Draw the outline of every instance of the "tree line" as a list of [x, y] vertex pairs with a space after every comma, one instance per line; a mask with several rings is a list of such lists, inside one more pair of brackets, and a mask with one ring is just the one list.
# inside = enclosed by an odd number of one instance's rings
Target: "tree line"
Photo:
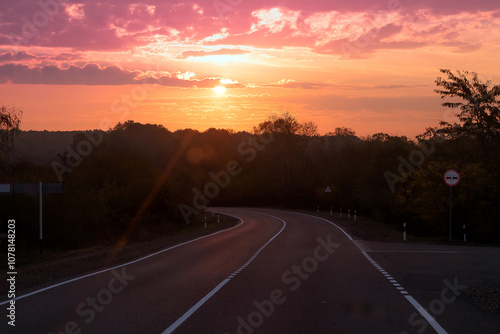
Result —
[[[45, 233], [48, 248], [65, 249], [113, 244], [126, 234], [131, 240], [146, 240], [178, 230], [190, 223], [207, 206], [257, 206], [314, 209], [319, 205], [322, 210], [357, 210], [358, 214], [397, 226], [407, 221], [411, 233], [424, 236], [447, 237], [449, 206], [449, 190], [443, 181], [443, 174], [448, 168], [460, 171], [461, 179], [453, 194], [454, 236], [459, 236], [463, 224], [467, 225], [468, 239], [477, 242], [500, 242], [500, 192], [500, 149], [499, 86], [479, 80], [475, 73], [442, 71], [446, 78], [438, 78], [436, 92], [445, 99], [444, 106], [457, 110], [457, 120], [454, 124], [442, 122], [436, 127], [427, 129], [415, 139], [382, 133], [360, 138], [350, 128], [337, 128], [325, 135], [319, 135], [313, 122], [300, 122], [291, 114], [274, 115], [247, 132], [211, 128], [203, 132], [189, 129], [170, 131], [161, 125], [141, 124], [131, 121], [120, 123], [108, 131], [83, 132], [74, 136], [72, 144], [49, 165], [36, 166], [28, 162], [9, 163], [7, 156], [11, 141], [5, 140], [6, 146], [1, 149], [2, 159], [1, 179], [10, 182], [63, 182], [63, 195], [44, 196]], [[19, 231], [18, 241], [25, 250], [38, 249], [38, 197], [26, 195], [1, 196], [0, 215], [4, 221], [15, 218]]]

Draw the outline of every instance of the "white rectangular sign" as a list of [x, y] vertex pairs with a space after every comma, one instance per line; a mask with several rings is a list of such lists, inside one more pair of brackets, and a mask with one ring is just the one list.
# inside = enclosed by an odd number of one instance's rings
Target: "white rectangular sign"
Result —
[[11, 184], [0, 184], [0, 193], [11, 193]]

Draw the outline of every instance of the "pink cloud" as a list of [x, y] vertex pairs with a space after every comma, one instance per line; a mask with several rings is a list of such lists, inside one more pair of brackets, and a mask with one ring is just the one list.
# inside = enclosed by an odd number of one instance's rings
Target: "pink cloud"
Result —
[[189, 57], [200, 57], [218, 55], [239, 55], [249, 53], [249, 51], [238, 49], [232, 49], [224, 48], [219, 50], [211, 51], [206, 51], [202, 50], [196, 51], [184, 51], [177, 55], [175, 58], [180, 59], [185, 59]]
[[401, 31], [402, 27], [391, 23], [379, 28], [374, 28], [353, 40], [348, 39], [346, 38], [338, 40], [334, 40], [330, 42], [315, 48], [313, 51], [324, 54], [333, 54], [342, 55], [343, 57], [348, 59], [353, 58], [363, 58], [379, 49], [388, 48], [390, 44], [393, 48], [417, 47], [416, 43], [401, 43], [401, 42], [389, 44], [383, 41], [386, 38], [396, 35]]
[[[251, 29], [246, 34], [228, 34], [223, 38], [209, 43], [213, 45], [223, 44], [240, 45], [243, 40], [247, 46], [264, 48], [302, 47], [309, 48], [315, 53], [337, 55], [344, 59], [361, 58], [368, 58], [380, 50], [415, 49], [433, 45], [447, 48], [452, 52], [466, 52], [478, 49], [488, 41], [463, 38], [472, 32], [479, 34], [487, 34], [493, 29], [500, 26], [500, 20], [495, 20], [491, 12], [466, 13], [444, 16], [438, 16], [429, 11], [421, 10], [414, 13], [404, 13], [400, 10], [381, 12], [372, 11], [367, 13], [342, 13], [338, 12], [314, 13], [309, 16], [297, 17], [297, 13], [283, 10], [269, 11], [253, 13], [254, 21]], [[456, 35], [449, 35], [452, 31]]]
[[[212, 18], [201, 13], [199, 8], [193, 3], [179, 3], [173, 6], [171, 2], [150, 1], [139, 3], [118, 2], [114, 3], [105, 2], [99, 3], [91, 2], [83, 3], [76, 9], [74, 4], [60, 5], [46, 10], [35, 0], [30, 0], [8, 4], [14, 8], [8, 8], [3, 2], [0, 6], [0, 19], [4, 23], [0, 27], [0, 43], [5, 45], [12, 44], [24, 45], [61, 46], [70, 47], [81, 50], [118, 50], [134, 46], [147, 44], [149, 42], [144, 36], [152, 37], [163, 28], [166, 32], [172, 29], [177, 30], [182, 38], [186, 38], [203, 33], [207, 36], [220, 29], [209, 24]], [[190, 26], [194, 27], [192, 31], [185, 28]]]
[[313, 37], [302, 34], [293, 34], [297, 31], [291, 29], [290, 27], [283, 27], [283, 29], [277, 32], [270, 32], [265, 29], [255, 31], [242, 35], [229, 35], [228, 37], [215, 41], [207, 42], [206, 45], [217, 45], [221, 44], [226, 45], [241, 45], [242, 41], [244, 41], [246, 46], [250, 46], [260, 48], [277, 48], [277, 49], [285, 47], [312, 47], [315, 41]]
[[[414, 1], [402, 0], [304, 1], [300, 0], [278, 1], [258, 0], [254, 1], [230, 2], [223, 0], [204, 0], [179, 2], [148, 0], [144, 1], [124, 0], [114, 0], [103, 2], [83, 1], [61, 5], [55, 0], [25, 0], [21, 1], [4, 1], [0, 3], [0, 47], [13, 45], [69, 48], [75, 51], [117, 51], [128, 50], [160, 41], [166, 46], [170, 43], [178, 45], [219, 45], [223, 48], [242, 45], [266, 48], [305, 47], [322, 54], [343, 55], [345, 51], [340, 50], [346, 43], [361, 50], [352, 57], [364, 58], [370, 56], [380, 49], [397, 49], [418, 48], [432, 44], [450, 47], [451, 51], [462, 52], [480, 47], [481, 41], [466, 41], [457, 36], [455, 40], [445, 41], [442, 37], [446, 30], [462, 29], [459, 25], [466, 25], [468, 20], [476, 25], [468, 25], [468, 30], [474, 29], [479, 33], [486, 33], [489, 28], [481, 22], [499, 20], [498, 2], [494, 0], [471, 1], [467, 0], [426, 0]], [[177, 57], [196, 56], [198, 51], [187, 51]], [[224, 30], [224, 38], [209, 39]], [[366, 47], [359, 47], [368, 37], [370, 41]], [[51, 3], [58, 6], [39, 5]], [[318, 19], [324, 20], [321, 25]]]

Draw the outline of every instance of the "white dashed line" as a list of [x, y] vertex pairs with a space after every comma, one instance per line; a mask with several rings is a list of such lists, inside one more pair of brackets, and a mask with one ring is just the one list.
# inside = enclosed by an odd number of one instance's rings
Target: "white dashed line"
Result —
[[438, 334], [448, 334], [437, 322], [432, 316], [430, 316], [427, 312], [412, 296], [390, 275], [368, 255], [366, 251], [360, 249], [364, 255], [372, 265], [380, 271], [393, 285], [415, 308], [428, 322], [434, 329]]
[[[289, 213], [293, 213], [307, 216], [315, 218], [321, 220], [325, 221], [341, 230], [358, 248], [370, 263], [376, 268], [380, 271], [385, 273], [384, 275], [389, 281], [393, 280], [395, 281], [393, 277], [388, 274], [382, 267], [367, 254], [367, 252], [387, 252], [385, 251], [376, 251], [364, 250], [362, 246], [357, 243], [350, 235], [337, 225], [331, 221], [326, 219], [306, 214], [298, 213], [289, 211]], [[408, 292], [401, 287], [397, 287], [398, 291], [404, 296], [428, 322], [436, 331], [439, 334], [448, 334], [423, 308]], [[426, 251], [429, 253], [449, 253], [445, 251], [443, 251]], [[421, 253], [420, 251], [391, 251], [394, 252], [412, 252]], [[460, 253], [458, 252], [451, 252], [454, 253]]]
[[[283, 222], [282, 228], [270, 239], [258, 250], [254, 254], [247, 262], [238, 269], [231, 274], [204, 297], [193, 306], [185, 313], [165, 330], [161, 334], [169, 334], [173, 332], [197, 310], [216, 293], [227, 283], [250, 264], [267, 245], [271, 242], [283, 231], [286, 226], [286, 222], [282, 219], [268, 214], [258, 213], [259, 214], [268, 216], [279, 220]], [[230, 216], [232, 215], [226, 214]]]

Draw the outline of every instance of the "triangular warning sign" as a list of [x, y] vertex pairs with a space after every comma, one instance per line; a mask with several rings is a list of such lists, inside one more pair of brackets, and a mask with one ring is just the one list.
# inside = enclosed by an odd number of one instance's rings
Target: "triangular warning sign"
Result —
[[331, 190], [329, 186], [328, 185], [325, 191], [325, 192], [329, 192], [327, 193], [331, 192]]

